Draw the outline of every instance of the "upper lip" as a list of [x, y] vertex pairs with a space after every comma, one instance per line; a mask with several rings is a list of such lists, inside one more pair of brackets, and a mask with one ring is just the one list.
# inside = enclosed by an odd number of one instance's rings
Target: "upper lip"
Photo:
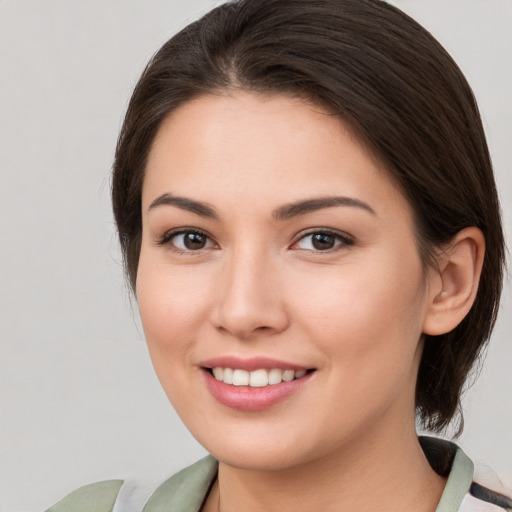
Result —
[[308, 367], [301, 365], [276, 359], [265, 357], [260, 357], [242, 358], [234, 356], [219, 356], [201, 362], [200, 365], [205, 368], [211, 368], [218, 367], [225, 368], [240, 369], [248, 371], [252, 371], [260, 369], [271, 369], [275, 368], [285, 370], [292, 370], [297, 371], [309, 369]]

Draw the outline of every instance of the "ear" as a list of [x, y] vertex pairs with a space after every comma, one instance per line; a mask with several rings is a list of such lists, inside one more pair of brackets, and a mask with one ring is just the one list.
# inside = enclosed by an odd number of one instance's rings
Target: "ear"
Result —
[[452, 240], [445, 250], [438, 257], [438, 268], [431, 284], [428, 307], [423, 326], [423, 333], [430, 335], [437, 335], [444, 334], [454, 329], [463, 319], [469, 311], [476, 297], [485, 253], [485, 240], [482, 231], [475, 227], [469, 227], [460, 231]]

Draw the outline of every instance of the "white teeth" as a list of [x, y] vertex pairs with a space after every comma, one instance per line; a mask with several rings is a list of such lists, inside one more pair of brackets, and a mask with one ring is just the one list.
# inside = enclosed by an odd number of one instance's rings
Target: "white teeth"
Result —
[[282, 380], [282, 375], [283, 371], [279, 369], [272, 369], [269, 371], [269, 375], [268, 380], [270, 385], [272, 385], [279, 384]]
[[233, 371], [233, 385], [236, 386], [245, 386], [249, 385], [249, 381], [250, 377], [249, 372], [239, 369], [237, 369]]
[[284, 382], [289, 382], [295, 379], [298, 379], [306, 375], [307, 371], [305, 369], [296, 371], [288, 369], [286, 370], [275, 368], [268, 370], [264, 369], [260, 369], [249, 372], [241, 369], [236, 369], [217, 367], [213, 367], [212, 372], [216, 380], [236, 386], [264, 387], [268, 385], [275, 385]]
[[229, 384], [233, 384], [233, 370], [230, 368], [224, 368], [223, 371], [223, 377], [222, 379], [224, 383]]
[[286, 382], [292, 381], [293, 380], [295, 376], [295, 372], [292, 370], [285, 370], [284, 372], [283, 370], [282, 380]]
[[249, 386], [253, 387], [263, 387], [269, 384], [268, 372], [264, 369], [254, 371], [250, 372]]

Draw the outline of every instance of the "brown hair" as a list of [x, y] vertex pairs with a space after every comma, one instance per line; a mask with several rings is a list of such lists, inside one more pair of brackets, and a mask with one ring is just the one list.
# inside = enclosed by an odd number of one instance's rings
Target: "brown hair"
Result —
[[418, 416], [425, 427], [438, 431], [445, 428], [460, 408], [460, 398], [464, 382], [490, 335], [495, 321], [501, 290], [504, 259], [504, 243], [497, 195], [490, 158], [475, 98], [461, 71], [440, 44], [420, 25], [396, 8], [378, 0], [240, 0], [217, 7], [170, 39], [149, 62], [134, 91], [119, 138], [114, 161], [112, 199], [126, 270], [131, 286], [135, 288], [141, 240], [141, 193], [147, 156], [160, 124], [173, 109], [200, 95], [238, 89], [262, 93], [298, 95], [326, 107], [351, 127], [370, 150], [385, 166], [412, 206], [415, 213], [418, 247], [425, 265], [431, 264], [435, 249], [446, 243], [463, 227], [476, 226], [483, 231], [487, 246], [478, 293], [471, 311], [453, 331], [440, 336], [426, 336], [417, 382], [416, 399]]

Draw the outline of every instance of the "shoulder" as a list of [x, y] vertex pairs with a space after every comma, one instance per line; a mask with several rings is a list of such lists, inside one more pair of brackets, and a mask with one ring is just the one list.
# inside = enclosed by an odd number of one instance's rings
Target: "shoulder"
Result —
[[512, 498], [490, 489], [475, 481], [474, 464], [459, 446], [449, 441], [427, 437], [420, 437], [420, 443], [431, 466], [436, 472], [447, 479], [446, 485], [437, 508], [435, 512], [497, 512], [512, 511]]
[[123, 484], [123, 480], [108, 480], [87, 485], [79, 488], [69, 494], [55, 505], [49, 508], [46, 512], [111, 512], [113, 508], [119, 492]]
[[217, 475], [218, 463], [212, 456], [208, 456], [182, 470], [159, 485], [145, 484], [121, 480], [111, 480], [99, 482], [82, 487], [72, 492], [59, 502], [45, 512], [113, 512], [121, 511], [154, 512], [162, 510], [171, 510], [175, 512], [195, 512], [199, 511], [206, 496]]

